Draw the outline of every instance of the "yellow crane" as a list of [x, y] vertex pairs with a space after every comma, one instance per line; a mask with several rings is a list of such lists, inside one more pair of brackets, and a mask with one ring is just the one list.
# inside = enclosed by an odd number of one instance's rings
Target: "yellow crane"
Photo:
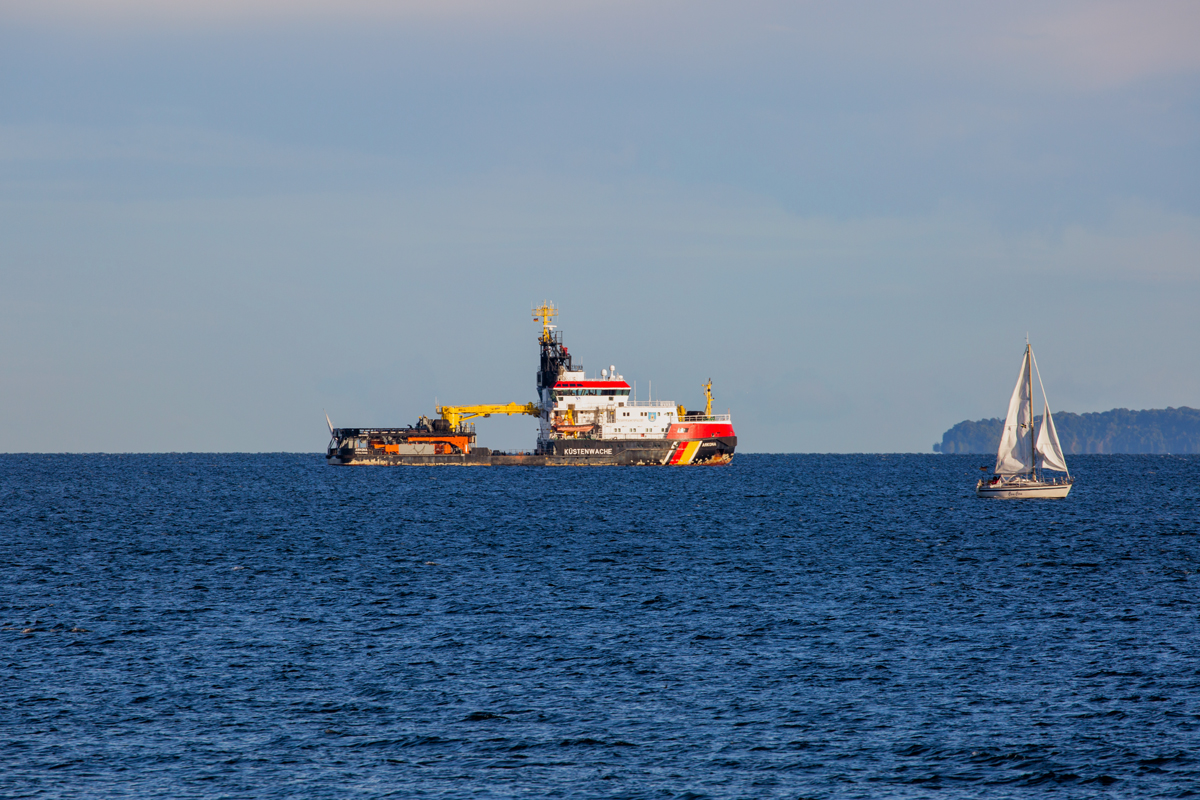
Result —
[[525, 404], [512, 403], [505, 404], [459, 406], [440, 406], [435, 410], [442, 418], [448, 422], [451, 431], [457, 431], [461, 422], [481, 417], [487, 417], [495, 414], [541, 416], [541, 409], [533, 402]]

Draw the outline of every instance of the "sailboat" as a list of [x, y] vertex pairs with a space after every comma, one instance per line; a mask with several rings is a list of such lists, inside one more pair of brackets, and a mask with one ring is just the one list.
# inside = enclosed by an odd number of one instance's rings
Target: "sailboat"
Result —
[[[1028, 339], [1020, 371], [1009, 405], [992, 478], [978, 480], [975, 493], [981, 497], [1018, 498], [1065, 498], [1075, 482], [1069, 473], [1047, 401], [1044, 386]], [[1032, 435], [1034, 426], [1032, 376], [1036, 372], [1043, 397], [1044, 411], [1036, 438]], [[1046, 470], [1066, 473], [1064, 477], [1047, 477], [1042, 473]]]

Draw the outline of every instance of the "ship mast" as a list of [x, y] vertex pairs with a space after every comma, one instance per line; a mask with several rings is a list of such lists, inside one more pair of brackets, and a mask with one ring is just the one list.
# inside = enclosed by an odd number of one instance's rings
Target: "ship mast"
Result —
[[544, 301], [542, 305], [534, 307], [532, 312], [534, 321], [541, 321], [543, 329], [539, 341], [543, 343], [550, 343], [552, 339], [551, 332], [556, 326], [549, 323], [558, 315], [558, 311], [554, 304]]
[[[558, 326], [550, 323], [558, 314], [558, 310], [553, 303], [545, 302], [539, 306], [535, 306], [532, 311], [534, 321], [542, 324], [542, 330], [538, 340], [540, 344], [541, 358], [537, 384], [539, 392], [551, 390], [563, 370], [572, 371], [576, 368], [567, 348], [562, 344], [561, 335], [554, 329]], [[542, 398], [544, 403], [547, 398]]]

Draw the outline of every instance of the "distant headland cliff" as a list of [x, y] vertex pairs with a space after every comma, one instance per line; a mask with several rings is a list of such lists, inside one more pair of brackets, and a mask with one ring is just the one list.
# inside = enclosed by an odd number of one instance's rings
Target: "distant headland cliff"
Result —
[[[1078, 414], [1054, 411], [1053, 418], [1064, 453], [1068, 454], [1111, 453], [1150, 454], [1200, 454], [1200, 410], [1187, 407], [1162, 409], [1140, 410], [1116, 409], [1104, 412]], [[993, 418], [984, 420], [960, 422], [944, 433], [941, 442], [933, 445], [933, 451], [944, 453], [979, 453], [996, 454], [1003, 425], [1003, 419]]]

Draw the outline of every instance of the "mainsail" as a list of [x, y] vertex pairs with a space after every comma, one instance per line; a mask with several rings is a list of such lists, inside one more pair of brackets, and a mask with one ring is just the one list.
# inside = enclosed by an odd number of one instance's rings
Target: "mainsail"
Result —
[[1031, 396], [1031, 383], [1029, 379], [1030, 357], [1030, 350], [1027, 348], [1010, 402], [998, 451], [994, 473], [1000, 475], [1026, 474], [1032, 472], [1034, 464], [1032, 443]]
[[1038, 373], [1039, 385], [1043, 394], [1044, 412], [1036, 441], [1035, 448], [1038, 458], [1037, 464], [1039, 468], [1060, 471], [1069, 473], [1053, 421], [1045, 391], [1034, 356], [1033, 361], [1033, 368]]

